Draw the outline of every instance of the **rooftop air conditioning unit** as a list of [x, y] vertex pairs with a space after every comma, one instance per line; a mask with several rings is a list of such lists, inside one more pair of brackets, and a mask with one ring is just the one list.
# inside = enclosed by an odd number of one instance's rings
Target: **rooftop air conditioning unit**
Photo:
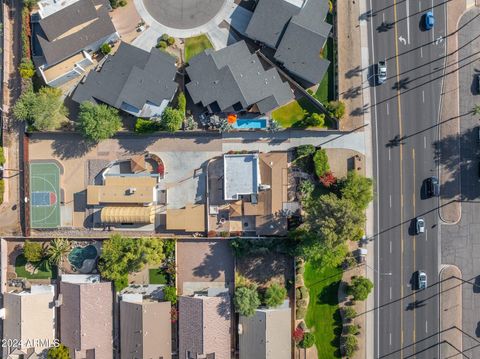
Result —
[[128, 196], [129, 195], [133, 195], [136, 191], [136, 188], [132, 187], [131, 187], [129, 188], [128, 188], [126, 192]]

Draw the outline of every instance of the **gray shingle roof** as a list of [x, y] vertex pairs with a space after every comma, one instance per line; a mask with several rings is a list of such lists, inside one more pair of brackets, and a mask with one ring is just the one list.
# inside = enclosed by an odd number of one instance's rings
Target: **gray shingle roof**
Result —
[[217, 103], [221, 111], [228, 111], [234, 105], [240, 103], [243, 109], [258, 103], [260, 112], [265, 113], [289, 101], [293, 96], [289, 85], [281, 79], [276, 69], [265, 70], [257, 55], [251, 53], [243, 40], [216, 52], [210, 49], [192, 58], [186, 70], [191, 80], [186, 86], [195, 104], [201, 102], [204, 107]]
[[295, 75], [313, 84], [320, 82], [328, 69], [329, 61], [320, 58], [320, 53], [330, 33], [331, 25], [324, 21], [329, 9], [328, 0], [306, 0], [301, 9], [296, 6], [297, 12], [292, 11], [295, 5], [291, 4], [291, 0], [260, 0], [257, 6], [247, 29], [247, 35], [276, 49], [274, 58], [283, 64], [285, 68]]
[[[290, 2], [283, 0], [260, 0], [257, 5], [245, 33], [251, 38], [260, 41], [273, 48], [276, 48], [281, 37], [290, 19], [300, 11], [300, 7]], [[273, 8], [275, 12], [271, 12]]]
[[178, 86], [174, 80], [176, 73], [175, 58], [157, 49], [153, 48], [150, 53], [131, 45], [122, 42], [116, 53], [108, 58], [99, 71], [91, 71], [84, 82], [79, 84], [73, 95], [72, 99], [80, 104], [85, 101], [102, 102], [120, 109], [123, 103], [133, 106], [140, 110], [146, 102], [152, 103], [158, 106], [165, 100], [169, 101], [173, 98]]
[[117, 32], [108, 14], [108, 5], [106, 1], [102, 0], [79, 0], [71, 5], [39, 21], [39, 27], [33, 27], [41, 29], [34, 34], [41, 48], [41, 52], [48, 66], [53, 65], [76, 53], [92, 44]]

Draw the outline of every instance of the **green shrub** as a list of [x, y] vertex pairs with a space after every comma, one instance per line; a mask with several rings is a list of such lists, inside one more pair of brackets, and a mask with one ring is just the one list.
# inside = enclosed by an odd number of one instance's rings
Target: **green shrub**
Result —
[[343, 348], [344, 354], [348, 357], [352, 357], [354, 354], [358, 349], [358, 342], [357, 338], [353, 335], [348, 335], [344, 337], [343, 342]]
[[101, 45], [100, 49], [102, 53], [102, 54], [106, 55], [110, 53], [111, 51], [111, 46], [107, 43], [105, 43]]
[[296, 319], [304, 319], [306, 312], [306, 308], [302, 307], [296, 309]]
[[24, 79], [29, 79], [33, 77], [35, 73], [35, 68], [33, 63], [30, 59], [26, 58], [22, 58], [21, 62], [19, 66], [19, 70], [20, 76]]
[[341, 101], [330, 101], [327, 105], [326, 107], [332, 117], [339, 119], [340, 119], [344, 116], [345, 112], [345, 103]]
[[298, 285], [299, 283], [303, 283], [303, 275], [299, 274], [295, 276], [295, 281], [297, 284]]
[[359, 328], [360, 327], [356, 324], [346, 325], [346, 333], [349, 334], [354, 335], [358, 335], [360, 331]]
[[306, 299], [300, 299], [296, 301], [297, 308], [305, 308], [307, 307], [307, 303]]
[[177, 297], [176, 288], [172, 286], [166, 286], [164, 287], [163, 288], [164, 300], [166, 301], [170, 301], [172, 305], [175, 305], [177, 302]]
[[162, 40], [161, 40], [157, 43], [156, 48], [162, 49], [166, 49], [167, 47], [168, 46], [166, 42]]
[[167, 43], [170, 47], [171, 46], [175, 44], [175, 38], [170, 36], [169, 38], [168, 36]]
[[353, 277], [351, 282], [347, 289], [347, 294], [352, 295], [354, 300], [359, 300], [361, 301], [366, 300], [369, 294], [373, 288], [373, 284], [370, 279], [361, 276], [359, 277]]
[[112, 9], [116, 9], [119, 5], [119, 1], [117, 0], [110, 0], [110, 4], [112, 8]]
[[350, 320], [356, 317], [357, 316], [357, 312], [356, 311], [353, 307], [349, 306], [347, 306], [343, 308], [343, 313], [344, 317], [346, 320]]
[[234, 302], [235, 310], [241, 315], [249, 317], [253, 316], [255, 314], [255, 310], [260, 306], [260, 301], [256, 287], [240, 287], [235, 289]]
[[306, 299], [309, 295], [308, 289], [304, 286], [303, 286], [299, 288], [301, 293], [301, 297], [302, 299]]
[[313, 158], [315, 170], [315, 172], [318, 178], [319, 178], [325, 175], [330, 169], [328, 161], [328, 157], [325, 150], [324, 149], [320, 149], [315, 152], [315, 154]]
[[300, 342], [298, 346], [305, 349], [312, 347], [315, 341], [315, 338], [313, 334], [309, 332], [305, 332], [304, 335], [303, 339]]
[[265, 293], [265, 304], [270, 308], [274, 308], [280, 306], [284, 301], [287, 295], [287, 290], [282, 286], [276, 283], [274, 283], [268, 287]]
[[125, 0], [120, 0], [118, 3], [120, 7], [125, 7], [127, 5], [127, 1]]
[[124, 276], [120, 276], [113, 281], [115, 290], [117, 292], [119, 292], [128, 286], [128, 276], [126, 275], [122, 275]]
[[26, 260], [31, 263], [37, 263], [43, 260], [44, 259], [46, 254], [44, 249], [41, 243], [32, 241], [26, 240], [23, 249]]
[[186, 112], [186, 97], [184, 93], [182, 92], [180, 92], [178, 96], [177, 102], [178, 102], [177, 108], [184, 116]]
[[297, 300], [298, 301], [300, 299], [302, 299], [302, 297], [301, 293], [300, 288], [297, 288], [295, 292]]
[[4, 203], [3, 202], [4, 190], [4, 180], [2, 179], [0, 179], [0, 204]]
[[167, 34], [165, 33], [161, 35], [160, 40], [165, 42], [166, 44], [170, 36]]
[[4, 150], [3, 147], [0, 146], [0, 165], [4, 164], [5, 162]]
[[306, 269], [302, 266], [300, 266], [296, 268], [296, 274], [304, 274], [305, 270]]
[[312, 113], [296, 124], [296, 127], [304, 127], [302, 128], [311, 127], [324, 127], [325, 121], [325, 115], [323, 114], [316, 113]]
[[134, 132], [139, 133], [151, 133], [160, 130], [160, 123], [155, 121], [141, 118], [139, 118], [136, 120]]
[[65, 345], [61, 344], [60, 345], [53, 347], [49, 348], [47, 355], [47, 359], [68, 359], [70, 358], [69, 354], [69, 350]]

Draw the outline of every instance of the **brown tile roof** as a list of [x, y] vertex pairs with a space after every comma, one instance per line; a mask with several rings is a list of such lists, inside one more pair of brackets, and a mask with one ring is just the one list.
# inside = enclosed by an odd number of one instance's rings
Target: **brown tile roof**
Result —
[[62, 297], [62, 303], [60, 307], [60, 339], [71, 351], [70, 355], [72, 359], [113, 359], [113, 326], [112, 322], [113, 306], [113, 295], [111, 282], [91, 283], [71, 283], [62, 281], [60, 284], [60, 293]]
[[175, 230], [189, 232], [204, 232], [205, 230], [206, 212], [204, 204], [187, 204], [185, 208], [177, 209], [167, 209], [166, 218], [166, 230]]
[[[231, 309], [230, 296], [226, 294], [216, 297], [199, 296], [193, 297], [180, 296], [179, 301], [179, 359], [185, 359], [196, 358], [196, 354], [215, 354], [215, 359], [231, 359], [231, 336], [232, 332], [231, 323]], [[190, 352], [190, 358], [186, 355]]]

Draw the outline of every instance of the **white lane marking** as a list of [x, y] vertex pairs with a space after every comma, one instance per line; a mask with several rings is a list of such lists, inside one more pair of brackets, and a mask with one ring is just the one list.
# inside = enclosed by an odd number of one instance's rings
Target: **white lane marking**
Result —
[[392, 287], [390, 287], [389, 290], [389, 295], [391, 301], [392, 298]]
[[407, 24], [407, 39], [409, 45], [410, 43], [410, 17], [409, 4], [409, 0], [406, 0], [406, 6]]
[[423, 47], [421, 47], [420, 50], [420, 55], [422, 59], [423, 57]]
[[398, 40], [404, 45], [408, 44], [407, 43], [407, 40], [402, 36], [399, 36]]
[[391, 347], [392, 343], [392, 336], [390, 332], [389, 334], [389, 344]]
[[388, 152], [388, 156], [390, 162], [391, 159], [391, 150], [389, 147]]
[[389, 246], [389, 250], [391, 254], [392, 252], [392, 241], [390, 241]]
[[428, 330], [428, 321], [426, 321], [425, 324], [425, 331], [427, 334]]
[[388, 116], [389, 114], [389, 104], [387, 101], [386, 106], [386, 110]]
[[[435, 41], [435, 27], [433, 27], [432, 30], [432, 42]], [[433, 10], [434, 12], [433, 6], [434, 8], [434, 0], [431, 0], [431, 11], [434, 16]]]
[[422, 92], [422, 102], [425, 103], [425, 94], [423, 89]]
[[426, 136], [424, 136], [424, 147], [426, 150], [427, 145]]
[[390, 209], [392, 206], [392, 197], [390, 194], [389, 199]]
[[425, 240], [428, 241], [428, 232], [429, 231], [425, 230]]
[[384, 24], [385, 22], [385, 13], [382, 13], [382, 20]]
[[421, 12], [421, 1], [419, 1], [418, 4], [419, 12]]

